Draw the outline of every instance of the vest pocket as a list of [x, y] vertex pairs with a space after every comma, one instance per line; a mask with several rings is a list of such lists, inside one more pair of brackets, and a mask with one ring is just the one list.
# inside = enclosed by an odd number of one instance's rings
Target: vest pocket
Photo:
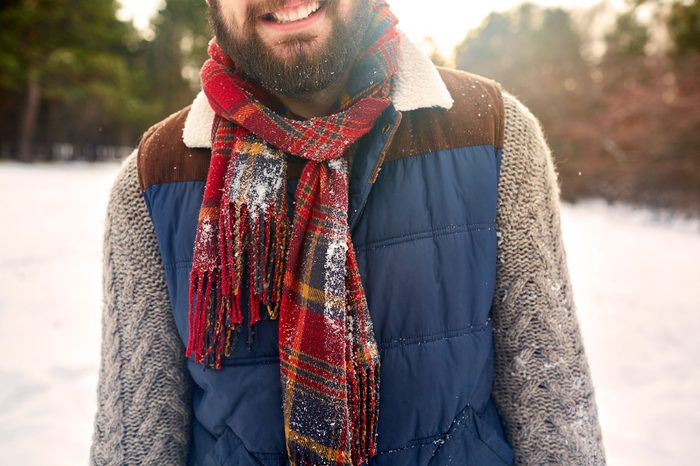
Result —
[[501, 466], [513, 465], [514, 459], [514, 452], [508, 444], [497, 432], [494, 428], [477, 414], [470, 405], [467, 405], [454, 419], [449, 429], [442, 439], [434, 442], [439, 445], [430, 460], [429, 466], [440, 466], [450, 464], [458, 465]]

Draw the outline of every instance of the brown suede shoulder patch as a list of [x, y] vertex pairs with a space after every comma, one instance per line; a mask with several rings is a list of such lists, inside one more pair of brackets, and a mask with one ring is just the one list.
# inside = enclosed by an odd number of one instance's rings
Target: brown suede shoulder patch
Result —
[[437, 108], [425, 108], [402, 113], [402, 118], [387, 154], [386, 160], [395, 160], [434, 151], [489, 144], [502, 149], [503, 141], [503, 131], [504, 109], [500, 85], [496, 82], [468, 72], [439, 67], [437, 68], [454, 101], [453, 106], [448, 110]]
[[188, 148], [184, 143], [182, 137], [184, 124], [190, 109], [189, 106], [164, 119], [147, 130], [141, 139], [138, 150], [138, 170], [141, 189], [145, 190], [155, 184], [182, 181], [206, 181], [210, 158], [210, 149]]

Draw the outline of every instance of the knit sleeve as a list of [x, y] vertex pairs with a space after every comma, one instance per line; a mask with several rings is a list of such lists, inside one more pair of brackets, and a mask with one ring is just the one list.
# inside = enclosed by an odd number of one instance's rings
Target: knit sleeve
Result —
[[495, 373], [492, 393], [503, 419], [508, 438], [515, 451], [517, 465], [605, 465], [605, 456], [599, 424], [592, 382], [580, 332], [560, 226], [560, 189], [552, 157], [537, 119], [512, 95], [504, 93], [505, 119], [504, 147], [500, 175], [497, 222], [498, 240], [497, 284], [492, 308], [495, 352]]
[[135, 150], [123, 164], [112, 186], [105, 224], [103, 258], [103, 294], [101, 359], [97, 391], [98, 399], [90, 456], [90, 465], [170, 465], [185, 464], [188, 450], [191, 394], [191, 379], [185, 368], [184, 350], [177, 334], [169, 303], [162, 265], [153, 227], [139, 186]]

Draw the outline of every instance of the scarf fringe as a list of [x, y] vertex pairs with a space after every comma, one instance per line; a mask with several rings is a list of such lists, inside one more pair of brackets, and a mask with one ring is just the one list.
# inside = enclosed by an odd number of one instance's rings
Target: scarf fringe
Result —
[[221, 294], [221, 290], [216, 288], [216, 284], [220, 282], [220, 269], [202, 271], [193, 271], [190, 277], [190, 290], [189, 295], [190, 303], [189, 324], [190, 331], [186, 353], [187, 358], [194, 354], [195, 362], [203, 364], [208, 367], [220, 368], [222, 354], [229, 354], [231, 346], [235, 343], [241, 321], [240, 304]]
[[222, 211], [220, 229], [225, 239], [221, 243], [221, 257], [230, 259], [221, 261], [220, 266], [211, 270], [193, 270], [190, 277], [190, 312], [189, 319], [190, 331], [186, 356], [194, 355], [194, 361], [219, 370], [222, 358], [229, 357], [244, 320], [241, 302], [241, 288], [244, 271], [243, 264], [246, 257], [250, 258], [247, 269], [248, 275], [249, 310], [248, 323], [250, 330], [248, 344], [253, 344], [253, 325], [264, 317], [260, 313], [261, 306], [265, 307], [267, 319], [278, 319], [282, 295], [282, 287], [287, 243], [288, 221], [285, 212], [273, 205], [268, 206], [266, 214], [252, 218], [246, 205], [232, 206], [230, 216], [227, 208]]
[[360, 465], [376, 454], [377, 433], [376, 428], [378, 401], [379, 385], [379, 365], [368, 365], [361, 363], [354, 373], [358, 375], [353, 385], [358, 398], [353, 400], [351, 407], [355, 430], [352, 434], [353, 444], [351, 452], [352, 465]]

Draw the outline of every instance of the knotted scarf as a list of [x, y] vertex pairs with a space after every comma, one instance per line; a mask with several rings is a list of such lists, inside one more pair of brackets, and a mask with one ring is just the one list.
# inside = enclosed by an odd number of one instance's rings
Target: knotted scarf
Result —
[[[388, 105], [392, 77], [397, 70], [398, 42], [397, 21], [383, 1], [373, 5], [373, 17], [364, 37], [364, 51], [352, 68], [347, 90], [333, 114], [301, 121], [282, 116], [261, 103], [261, 89], [236, 72], [235, 63], [212, 41], [201, 75], [203, 89], [215, 114], [212, 130], [212, 155], [199, 216], [190, 281], [189, 337], [186, 355], [210, 368], [221, 369], [222, 357], [229, 356], [246, 312], [250, 326], [263, 318], [278, 319], [280, 368], [282, 387], [284, 428], [288, 456], [293, 465], [359, 465], [375, 454], [379, 401], [379, 355], [348, 226], [348, 162], [345, 156], [349, 147], [372, 128], [377, 118]], [[291, 232], [286, 209], [286, 154], [293, 154], [307, 160], [297, 187]], [[241, 295], [248, 292], [249, 307], [242, 309]]]

